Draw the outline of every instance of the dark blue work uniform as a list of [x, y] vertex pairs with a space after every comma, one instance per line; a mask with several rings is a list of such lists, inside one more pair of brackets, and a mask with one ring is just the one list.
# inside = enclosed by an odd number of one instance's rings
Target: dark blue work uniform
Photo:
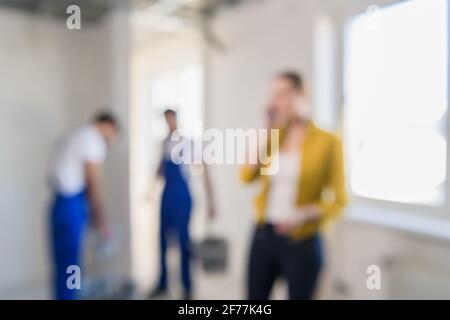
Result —
[[83, 233], [85, 230], [88, 214], [88, 206], [85, 192], [80, 193], [72, 196], [67, 196], [56, 194], [52, 204], [50, 217], [52, 254], [54, 263], [54, 289], [55, 298], [59, 300], [72, 300], [77, 298], [78, 290], [71, 289], [67, 284], [70, 275], [67, 272], [69, 266], [80, 266], [80, 258], [82, 245]]
[[191, 293], [192, 288], [190, 270], [190, 248], [189, 225], [192, 205], [192, 201], [186, 174], [184, 170], [183, 164], [177, 164], [172, 161], [169, 155], [165, 155], [163, 159], [162, 167], [165, 180], [165, 186], [162, 194], [160, 227], [161, 265], [161, 271], [159, 283], [159, 289], [163, 290], [167, 289], [167, 271], [166, 256], [168, 240], [170, 236], [174, 235], [177, 237], [181, 253], [181, 276], [184, 289], [186, 293]]

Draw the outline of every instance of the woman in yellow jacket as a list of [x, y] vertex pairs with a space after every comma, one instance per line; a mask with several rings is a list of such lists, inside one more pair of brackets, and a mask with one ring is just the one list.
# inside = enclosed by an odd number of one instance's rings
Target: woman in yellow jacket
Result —
[[337, 136], [326, 132], [318, 128], [308, 119], [302, 78], [294, 72], [286, 72], [279, 75], [274, 81], [272, 102], [268, 110], [268, 128], [279, 129], [279, 141], [269, 140], [264, 152], [267, 156], [266, 161], [260, 161], [256, 164], [246, 164], [241, 171], [241, 179], [246, 182], [261, 180], [262, 190], [255, 200], [257, 223], [251, 247], [248, 275], [248, 299], [268, 299], [274, 282], [279, 276], [287, 280], [290, 299], [312, 299], [322, 264], [322, 248], [319, 230], [328, 222], [338, 216], [347, 201], [344, 178], [344, 168], [341, 143]]

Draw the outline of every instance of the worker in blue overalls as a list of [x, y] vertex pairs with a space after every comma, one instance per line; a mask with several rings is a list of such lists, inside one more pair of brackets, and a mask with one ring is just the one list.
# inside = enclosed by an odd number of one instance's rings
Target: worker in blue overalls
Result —
[[118, 125], [114, 116], [108, 113], [100, 113], [93, 122], [79, 127], [65, 135], [56, 143], [50, 155], [49, 172], [49, 181], [53, 199], [50, 210], [50, 236], [53, 267], [53, 289], [55, 298], [61, 300], [69, 300], [76, 299], [79, 294], [81, 279], [70, 281], [71, 276], [82, 276], [81, 259], [84, 232], [88, 219], [104, 239], [109, 237], [109, 229], [105, 219], [104, 208], [102, 198], [100, 174], [101, 165], [106, 156], [107, 145], [115, 139], [118, 132]]
[[[186, 300], [191, 299], [192, 293], [192, 286], [190, 268], [191, 247], [189, 233], [189, 224], [192, 206], [192, 199], [189, 184], [189, 169], [186, 163], [182, 163], [174, 158], [176, 152], [172, 152], [177, 144], [179, 149], [179, 140], [172, 139], [175, 134], [178, 134], [177, 117], [176, 112], [171, 109], [167, 109], [164, 113], [165, 119], [169, 130], [169, 134], [163, 142], [163, 156], [159, 165], [157, 175], [163, 177], [165, 181], [161, 202], [160, 221], [160, 273], [159, 282], [156, 288], [150, 292], [149, 298], [154, 298], [166, 294], [168, 287], [166, 257], [168, 240], [171, 235], [177, 236], [181, 254], [181, 275], [184, 292], [183, 297]], [[214, 215], [211, 184], [206, 166], [203, 166], [206, 193], [208, 205], [208, 214], [211, 219]], [[182, 137], [182, 144], [181, 153], [184, 159], [189, 159], [191, 154], [185, 154], [192, 152], [191, 143], [186, 137]]]

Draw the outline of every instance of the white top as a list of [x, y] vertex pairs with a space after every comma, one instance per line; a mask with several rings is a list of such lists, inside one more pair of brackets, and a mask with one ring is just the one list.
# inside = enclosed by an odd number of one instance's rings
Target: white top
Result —
[[95, 126], [91, 125], [84, 125], [63, 136], [54, 146], [50, 157], [49, 170], [49, 180], [51, 188], [56, 192], [65, 195], [74, 195], [84, 190], [86, 186], [84, 167], [86, 162], [100, 163], [103, 162], [106, 156], [106, 143], [101, 134]]
[[298, 191], [299, 181], [299, 177], [301, 160], [299, 152], [295, 151], [296, 152], [281, 152], [272, 157], [272, 165], [278, 165], [278, 172], [271, 176], [271, 181], [266, 214], [266, 221], [269, 223], [278, 223], [295, 220], [300, 223], [301, 215], [295, 204]]

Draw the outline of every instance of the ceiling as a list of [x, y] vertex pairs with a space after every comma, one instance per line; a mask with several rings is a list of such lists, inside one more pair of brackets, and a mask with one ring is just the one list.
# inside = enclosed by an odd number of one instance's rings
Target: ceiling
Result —
[[214, 14], [219, 8], [237, 4], [247, 0], [0, 0], [0, 7], [6, 7], [26, 11], [35, 14], [64, 18], [67, 17], [66, 9], [70, 5], [74, 4], [80, 6], [83, 20], [87, 22], [93, 22], [97, 21], [110, 10], [116, 7], [120, 7], [138, 10], [153, 11], [178, 18], [187, 19], [195, 19], [200, 16], [209, 16]]

